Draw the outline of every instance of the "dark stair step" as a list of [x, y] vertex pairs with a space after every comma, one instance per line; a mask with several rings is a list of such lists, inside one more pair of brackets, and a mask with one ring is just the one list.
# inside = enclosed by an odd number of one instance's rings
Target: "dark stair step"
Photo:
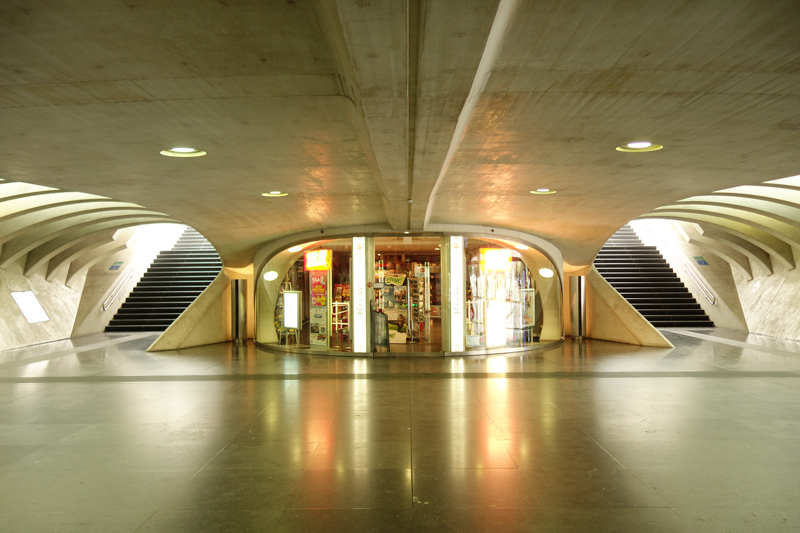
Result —
[[655, 246], [644, 246], [630, 226], [626, 225], [613, 235], [598, 253], [594, 263], [597, 270], [629, 303], [656, 327], [713, 327], [713, 322], [709, 320], [702, 308], [659, 252]]

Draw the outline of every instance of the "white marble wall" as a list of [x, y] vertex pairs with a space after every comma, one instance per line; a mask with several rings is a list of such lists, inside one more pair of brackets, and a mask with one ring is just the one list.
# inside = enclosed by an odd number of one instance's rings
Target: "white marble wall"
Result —
[[[24, 256], [6, 269], [0, 269], [0, 350], [5, 350], [68, 338], [71, 332], [75, 315], [80, 299], [86, 275], [81, 273], [73, 282], [71, 287], [65, 286], [66, 268], [51, 282], [44, 279], [45, 269], [41, 269], [28, 277], [23, 274], [26, 258]], [[10, 293], [18, 291], [32, 291], [49, 317], [49, 321], [29, 324]]]
[[[734, 276], [742, 305], [750, 332], [800, 341], [800, 268], [788, 270], [778, 262], [774, 260], [772, 276], [754, 264], [753, 271], [753, 279], [749, 281], [741, 274], [734, 270]], [[800, 265], [800, 251], [793, 249], [796, 264]]]

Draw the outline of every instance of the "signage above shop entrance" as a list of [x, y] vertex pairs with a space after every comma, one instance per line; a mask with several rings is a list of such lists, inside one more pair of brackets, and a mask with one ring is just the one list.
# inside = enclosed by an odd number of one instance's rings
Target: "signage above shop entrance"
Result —
[[331, 270], [332, 260], [332, 250], [321, 249], [323, 250], [318, 250], [310, 251], [305, 253], [305, 270], [315, 270], [324, 271]]

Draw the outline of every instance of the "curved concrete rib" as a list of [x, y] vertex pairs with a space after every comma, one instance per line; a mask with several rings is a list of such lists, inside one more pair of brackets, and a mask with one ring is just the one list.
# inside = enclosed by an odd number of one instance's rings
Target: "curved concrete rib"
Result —
[[800, 191], [796, 190], [777, 187], [749, 186], [740, 186], [733, 188], [714, 192], [712, 198], [726, 198], [733, 197], [755, 199], [773, 202], [792, 207], [800, 206]]
[[[0, 220], [6, 221], [18, 216], [25, 215], [48, 207], [73, 203], [97, 201], [113, 201], [110, 199], [93, 195], [84, 193], [57, 191], [53, 192], [49, 191], [45, 191], [4, 199], [0, 199]], [[138, 207], [136, 204], [130, 204]]]
[[[165, 214], [136, 210], [129, 210], [125, 212], [117, 212], [111, 217], [103, 215], [80, 215], [42, 225], [11, 240], [4, 244], [0, 253], [0, 267], [5, 268], [20, 257], [45, 243], [61, 236], [83, 228], [104, 227], [103, 224], [122, 222], [143, 217], [163, 217], [164, 222], [173, 222]], [[125, 223], [120, 226], [113, 225], [107, 227], [124, 227], [134, 225]]]
[[100, 232], [103, 238], [92, 239], [88, 241], [81, 241], [67, 248], [49, 259], [47, 266], [45, 277], [48, 281], [52, 281], [61, 270], [73, 260], [84, 254], [88, 254], [98, 248], [115, 242], [113, 234], [109, 235], [105, 232]]
[[135, 232], [137, 227], [127, 228], [117, 231], [112, 242], [106, 244], [87, 253], [82, 254], [78, 257], [70, 262], [65, 283], [67, 286], [71, 286], [73, 279], [82, 272], [86, 271], [98, 262], [111, 255], [127, 248], [127, 243]]
[[[66, 286], [71, 287], [74, 279], [79, 275], [106, 258], [127, 248], [125, 244], [119, 244], [115, 242], [111, 242], [96, 250], [94, 252], [83, 254], [80, 259], [86, 259], [80, 263], [80, 267], [73, 268], [77, 261], [70, 262], [65, 283]], [[105, 246], [111, 246], [111, 248], [105, 248]]]
[[709, 224], [741, 238], [762, 249], [783, 264], [787, 269], [791, 270], [795, 268], [792, 248], [788, 243], [750, 225], [721, 217], [698, 213], [674, 211], [656, 211], [638, 217], [644, 219], [651, 218], [677, 220], [696, 223], [701, 223], [704, 227]]
[[697, 246], [706, 251], [718, 256], [730, 264], [732, 267], [737, 269], [749, 280], [753, 278], [751, 264], [749, 258], [744, 254], [721, 242], [702, 235], [693, 224], [682, 222], [676, 222], [687, 243]]
[[704, 225], [697, 224], [693, 224], [701, 235], [716, 242], [729, 247], [743, 254], [750, 260], [751, 268], [753, 264], [757, 264], [769, 274], [773, 274], [772, 262], [769, 253], [763, 249], [723, 229], [716, 228], [708, 224]]
[[113, 220], [98, 222], [72, 229], [56, 238], [50, 239], [29, 251], [24, 272], [26, 276], [30, 275], [53, 257], [75, 244], [88, 241], [93, 243], [92, 238], [103, 238], [99, 232], [114, 232], [119, 229], [132, 226], [161, 223], [178, 223], [175, 219], [157, 217], [123, 217]]
[[658, 208], [653, 212], [660, 212], [662, 209], [673, 212], [695, 213], [719, 217], [751, 226], [791, 245], [800, 248], [800, 228], [792, 224], [788, 224], [774, 217], [759, 213], [751, 212], [744, 209], [725, 206], [717, 206], [705, 204], [681, 204]]
[[84, 201], [36, 210], [23, 215], [0, 219], [0, 245], [29, 231], [50, 223], [70, 219], [79, 215], [99, 214], [97, 219], [112, 216], [116, 213], [123, 214], [134, 212], [149, 212], [145, 209], [129, 203], [93, 200], [88, 202]]
[[698, 196], [679, 201], [675, 206], [690, 205], [698, 205], [736, 209], [746, 212], [771, 218], [800, 230], [800, 205], [789, 205], [766, 199], [739, 195], [729, 195], [725, 196]]
[[58, 189], [36, 185], [20, 182], [8, 182], [6, 183], [0, 183], [0, 200], [8, 198], [18, 197], [22, 197], [30, 195], [44, 194], [55, 191], [58, 191]]
[[800, 191], [800, 176], [792, 176], [790, 177], [782, 178], [765, 182], [763, 183], [766, 185], [783, 186], [796, 187]]
[[461, 143], [473, 113], [491, 75], [497, 57], [501, 50], [506, 37], [509, 32], [519, 4], [519, 0], [500, 0], [492, 26], [469, 93], [459, 116], [444, 162], [428, 199], [422, 229], [428, 228], [432, 214], [437, 192]]

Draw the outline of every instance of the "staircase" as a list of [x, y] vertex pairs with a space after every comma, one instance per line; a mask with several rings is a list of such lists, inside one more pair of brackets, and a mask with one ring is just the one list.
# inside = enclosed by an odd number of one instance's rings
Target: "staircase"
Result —
[[171, 250], [161, 252], [147, 270], [106, 328], [105, 332], [123, 332], [164, 331], [197, 297], [217, 276], [222, 266], [218, 255], [212, 245], [194, 229], [187, 227]]
[[655, 327], [715, 327], [709, 318], [663, 257], [654, 246], [644, 246], [630, 226], [626, 224], [610, 238], [597, 255], [594, 264], [598, 271], [615, 289]]

